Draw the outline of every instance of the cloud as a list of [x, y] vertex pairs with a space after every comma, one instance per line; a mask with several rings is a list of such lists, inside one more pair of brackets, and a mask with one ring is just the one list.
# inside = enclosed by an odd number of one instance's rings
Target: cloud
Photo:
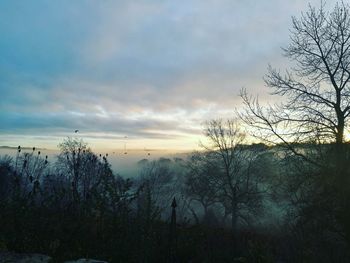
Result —
[[[238, 94], [240, 88], [245, 87], [267, 101], [267, 91], [262, 79], [268, 63], [281, 67], [287, 63], [281, 56], [281, 46], [287, 45], [291, 15], [297, 15], [308, 6], [304, 1], [283, 2], [278, 0], [268, 1], [209, 0], [179, 1], [142, 0], [138, 1], [74, 1], [64, 0], [55, 2], [40, 0], [33, 3], [6, 1], [0, 2], [0, 73], [1, 77], [0, 90], [2, 98], [0, 104], [0, 134], [8, 136], [33, 135], [52, 136], [53, 140], [78, 128], [91, 137], [113, 138], [126, 134], [138, 139], [175, 139], [197, 136], [201, 133], [201, 123], [211, 118], [232, 116], [233, 108], [242, 106]], [[310, 4], [319, 5], [318, 1], [314, 0]]]

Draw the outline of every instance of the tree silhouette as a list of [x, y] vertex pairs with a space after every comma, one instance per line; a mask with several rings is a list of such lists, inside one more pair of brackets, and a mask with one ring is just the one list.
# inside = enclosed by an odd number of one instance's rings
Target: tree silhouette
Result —
[[288, 47], [283, 49], [285, 55], [294, 65], [283, 74], [270, 66], [265, 79], [266, 85], [272, 89], [272, 94], [283, 97], [284, 101], [272, 106], [262, 107], [256, 98], [249, 96], [245, 90], [241, 90], [241, 96], [247, 106], [246, 113], [241, 115], [243, 120], [250, 125], [258, 129], [255, 135], [268, 141], [282, 142], [292, 148], [290, 142], [303, 142], [313, 140], [324, 142], [335, 142], [339, 144], [345, 143], [344, 134], [349, 126], [347, 122], [350, 114], [350, 22], [349, 5], [342, 3], [336, 5], [332, 12], [326, 12], [323, 5], [318, 9], [310, 6], [308, 11], [302, 14], [300, 18], [292, 17], [293, 24], [290, 37], [291, 41]]
[[348, 145], [346, 143], [346, 133], [349, 127], [350, 105], [350, 6], [342, 2], [337, 4], [331, 12], [327, 12], [323, 4], [319, 8], [309, 7], [308, 11], [302, 14], [300, 18], [293, 17], [289, 46], [283, 49], [285, 56], [290, 60], [292, 67], [283, 74], [278, 70], [269, 67], [265, 80], [266, 85], [272, 90], [272, 94], [282, 100], [279, 104], [271, 105], [264, 107], [259, 104], [258, 99], [248, 95], [246, 90], [242, 89], [241, 96], [246, 106], [245, 112], [240, 115], [244, 122], [255, 128], [253, 132], [255, 136], [271, 143], [281, 143], [290, 150], [284, 153], [283, 173], [285, 190], [290, 199], [290, 222], [301, 237], [298, 243], [307, 245], [315, 259], [322, 258], [320, 251], [316, 246], [331, 250], [332, 242], [329, 233], [338, 239], [342, 245], [348, 246], [350, 238], [349, 188], [343, 185], [348, 185], [350, 172], [348, 166], [350, 158]]
[[208, 152], [206, 160], [212, 167], [217, 167], [216, 172], [210, 174], [211, 185], [215, 187], [216, 195], [225, 210], [225, 214], [231, 215], [231, 223], [232, 231], [236, 233], [240, 220], [249, 224], [249, 216], [258, 212], [261, 205], [261, 200], [263, 192], [261, 185], [263, 178], [262, 173], [255, 173], [253, 167], [254, 163], [257, 159], [259, 155], [255, 149], [249, 149], [244, 146], [245, 141], [245, 137], [234, 120], [229, 120], [225, 121], [219, 120], [214, 120], [207, 123], [205, 134], [210, 142], [203, 146]]

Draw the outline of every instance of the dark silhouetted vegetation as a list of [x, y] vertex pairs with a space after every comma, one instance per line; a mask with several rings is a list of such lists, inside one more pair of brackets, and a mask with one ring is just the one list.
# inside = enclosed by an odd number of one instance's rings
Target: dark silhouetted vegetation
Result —
[[[144, 159], [138, 162], [139, 173], [130, 179], [113, 172], [107, 155], [96, 155], [83, 140], [67, 138], [59, 145], [60, 154], [53, 160], [41, 154], [40, 149], [24, 150], [19, 146], [15, 157], [3, 156], [0, 161], [0, 250], [49, 254], [56, 263], [78, 258], [97, 258], [111, 262], [350, 262], [350, 148], [345, 135], [349, 127], [350, 103], [350, 7], [341, 2], [328, 14], [322, 7], [318, 9], [312, 7], [299, 18], [293, 18], [290, 45], [284, 49], [286, 57], [292, 60], [295, 66], [284, 74], [271, 68], [265, 79], [273, 94], [282, 96], [282, 102], [274, 106], [264, 107], [243, 89], [241, 95], [246, 107], [239, 120], [213, 120], [206, 123], [204, 133], [208, 141], [202, 144], [202, 151], [190, 153], [184, 158], [150, 160]], [[258, 144], [248, 144], [247, 132], [260, 140]], [[246, 124], [247, 130], [243, 132], [242, 122]]]

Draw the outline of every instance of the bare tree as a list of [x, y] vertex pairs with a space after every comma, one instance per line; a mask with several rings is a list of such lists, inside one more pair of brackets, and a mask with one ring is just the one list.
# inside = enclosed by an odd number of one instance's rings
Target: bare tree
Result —
[[245, 140], [245, 136], [241, 131], [235, 121], [231, 120], [224, 121], [220, 120], [214, 120], [207, 123], [205, 133], [209, 141], [208, 145], [202, 145], [206, 150], [211, 153], [207, 159], [207, 162], [216, 162], [218, 168], [212, 179], [212, 185], [216, 185], [216, 191], [221, 203], [227, 212], [231, 217], [231, 225], [234, 233], [237, 229], [238, 220], [248, 223], [250, 214], [258, 212], [261, 205], [261, 198], [264, 191], [260, 185], [263, 180], [262, 174], [253, 172], [253, 165], [259, 154], [255, 150], [244, 145]]
[[[349, 148], [346, 142], [346, 134], [349, 128], [350, 104], [350, 6], [342, 2], [337, 4], [331, 12], [327, 12], [323, 3], [319, 8], [309, 7], [308, 11], [302, 14], [300, 18], [293, 17], [289, 46], [283, 49], [284, 55], [291, 61], [293, 66], [283, 74], [278, 70], [269, 67], [269, 71], [265, 78], [265, 83], [272, 91], [272, 95], [281, 98], [281, 103], [264, 107], [260, 105], [257, 99], [247, 94], [245, 90], [241, 90], [241, 96], [246, 106], [246, 112], [240, 115], [249, 126], [254, 127], [254, 135], [266, 141], [273, 143], [281, 143], [290, 150], [286, 155], [284, 176], [285, 190], [291, 201], [291, 213], [296, 215], [296, 220], [291, 222], [302, 225], [307, 231], [305, 237], [311, 236], [312, 231], [323, 238], [314, 238], [313, 243], [327, 240], [326, 236], [330, 232], [344, 238], [349, 245], [350, 230], [349, 201], [350, 191], [344, 186], [349, 179]], [[298, 143], [304, 143], [301, 148]]]
[[108, 154], [102, 156], [94, 154], [84, 141], [76, 138], [68, 138], [58, 145], [61, 151], [58, 157], [56, 164], [56, 173], [64, 175], [71, 188], [72, 196], [74, 202], [88, 201], [93, 193], [99, 192], [99, 188], [103, 182], [106, 182], [107, 178], [113, 175], [107, 158]]
[[160, 159], [144, 163], [142, 168], [140, 172], [139, 185], [142, 190], [139, 195], [139, 202], [142, 207], [141, 207], [146, 213], [146, 217], [152, 219], [152, 220], [160, 217], [167, 207], [169, 207], [169, 204], [176, 193], [176, 183], [174, 171], [172, 169], [171, 165], [172, 163], [170, 159], [164, 158], [160, 158]]
[[[196, 152], [191, 155], [186, 163], [187, 173], [186, 171], [185, 189], [185, 193], [189, 200], [187, 201], [190, 203], [194, 202], [198, 203], [203, 207], [204, 217], [205, 217], [209, 210], [208, 209], [213, 205], [218, 202], [218, 198], [216, 174], [218, 171], [218, 166], [216, 162], [212, 162], [208, 161], [210, 158], [210, 152], [206, 153]], [[198, 221], [198, 217], [193, 206], [189, 206], [189, 208], [196, 221]]]
[[300, 18], [292, 17], [293, 24], [290, 37], [291, 41], [290, 45], [283, 49], [284, 55], [294, 63], [292, 68], [283, 74], [278, 70], [269, 67], [269, 71], [265, 78], [266, 85], [271, 88], [273, 95], [281, 96], [285, 99], [281, 104], [265, 107], [260, 106], [258, 100], [248, 95], [245, 90], [241, 90], [241, 96], [247, 107], [247, 114], [242, 115], [244, 121], [250, 125], [256, 127], [257, 136], [271, 142], [282, 142], [292, 149], [290, 142], [303, 142], [313, 140], [321, 142], [335, 142], [340, 145], [344, 143], [344, 133], [349, 127], [348, 120], [350, 112], [350, 20], [349, 5], [342, 2], [335, 6], [332, 12], [327, 12], [322, 4], [320, 8], [309, 7], [308, 11], [302, 14]]

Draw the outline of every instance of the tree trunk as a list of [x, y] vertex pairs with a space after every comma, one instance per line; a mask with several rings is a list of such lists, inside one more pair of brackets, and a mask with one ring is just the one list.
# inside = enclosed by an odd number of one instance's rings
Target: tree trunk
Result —
[[231, 206], [232, 212], [232, 216], [231, 223], [232, 231], [236, 236], [237, 230], [237, 220], [238, 216], [237, 211], [237, 206], [235, 202], [233, 200], [232, 203], [232, 208]]
[[344, 125], [345, 127], [344, 117], [342, 116], [338, 116], [338, 123], [337, 127], [336, 142], [337, 144], [341, 144], [344, 143]]
[[337, 128], [336, 138], [336, 142], [337, 144], [341, 144], [345, 141], [343, 141], [344, 137], [345, 117], [344, 113], [341, 109], [341, 92], [338, 88], [336, 93], [337, 101], [335, 107], [336, 114], [337, 118], [337, 123], [336, 130]]

